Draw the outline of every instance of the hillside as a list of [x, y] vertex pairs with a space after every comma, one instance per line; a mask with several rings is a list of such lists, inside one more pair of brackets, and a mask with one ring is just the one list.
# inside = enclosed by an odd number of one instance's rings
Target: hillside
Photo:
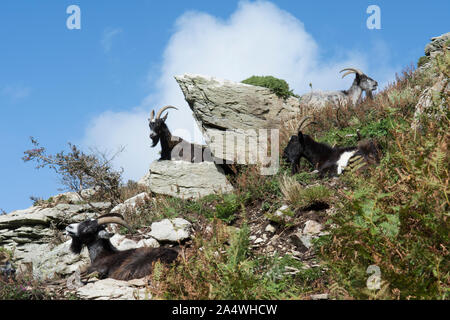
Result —
[[[37, 201], [33, 207], [0, 216], [0, 266], [11, 260], [16, 272], [15, 278], [0, 278], [0, 299], [341, 299], [448, 299], [450, 286], [449, 243], [449, 171], [450, 33], [428, 43], [417, 68], [409, 67], [384, 89], [355, 107], [347, 105], [335, 106], [329, 105], [319, 110], [299, 108], [297, 97], [279, 98], [269, 89], [193, 75], [176, 76], [196, 120], [204, 131], [210, 147], [220, 147], [226, 139], [210, 139], [228, 133], [234, 138], [242, 137], [242, 130], [280, 128], [280, 155], [303, 117], [309, 114], [313, 123], [303, 131], [319, 141], [333, 145], [355, 145], [360, 137], [376, 141], [382, 155], [380, 163], [361, 170], [348, 170], [338, 178], [320, 178], [306, 162], [301, 161], [299, 174], [291, 175], [290, 166], [279, 157], [280, 169], [274, 175], [261, 175], [264, 166], [251, 162], [252, 152], [237, 150], [247, 163], [231, 166], [228, 171], [219, 166], [168, 161], [151, 163], [149, 174], [136, 183], [129, 182], [116, 189], [86, 189], [82, 195], [72, 192]], [[121, 213], [132, 229], [116, 228], [113, 243], [121, 249], [144, 246], [180, 247], [181, 257], [175, 267], [157, 263], [151, 276], [133, 281], [102, 280], [78, 271], [90, 262], [86, 250], [79, 256], [69, 253], [70, 238], [62, 232], [66, 226], [108, 212]], [[45, 158], [42, 150], [38, 148], [27, 154], [30, 160], [50, 161], [57, 158]], [[237, 160], [224, 153], [222, 159]], [[254, 142], [259, 138], [260, 131], [255, 131]]]

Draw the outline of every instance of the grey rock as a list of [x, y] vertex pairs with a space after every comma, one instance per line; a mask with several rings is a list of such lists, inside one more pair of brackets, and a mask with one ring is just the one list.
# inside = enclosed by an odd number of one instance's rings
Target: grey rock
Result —
[[130, 211], [136, 211], [139, 204], [151, 198], [150, 194], [146, 192], [143, 192], [133, 197], [114, 207], [111, 211], [111, 213], [113, 213], [124, 214], [127, 210]]
[[316, 235], [320, 233], [323, 227], [321, 224], [313, 220], [308, 220], [305, 224], [303, 231], [303, 234], [306, 235]]
[[268, 224], [265, 229], [266, 232], [274, 233], [276, 232], [276, 228], [270, 224]]
[[449, 32], [440, 36], [432, 38], [430, 43], [426, 45], [425, 50], [425, 55], [430, 56], [434, 56], [434, 53], [438, 51], [442, 51], [446, 47], [446, 43], [450, 40], [450, 32]]
[[441, 92], [445, 92], [447, 95], [450, 94], [450, 84], [447, 79], [441, 76], [441, 77], [437, 79], [433, 86], [429, 87], [424, 90], [419, 98], [419, 100], [415, 107], [414, 119], [410, 127], [415, 130], [419, 129], [421, 126], [420, 120], [423, 114], [427, 115], [429, 117], [436, 117], [436, 114], [429, 114], [430, 108], [434, 105], [436, 105], [438, 109], [443, 110], [448, 107], [444, 98]]
[[65, 277], [70, 275], [83, 266], [87, 266], [90, 262], [87, 250], [84, 248], [80, 254], [73, 254], [70, 250], [71, 239], [65, 243], [61, 244], [50, 250], [50, 247], [41, 246], [33, 250], [34, 258], [31, 259], [33, 263], [33, 275], [35, 279], [52, 279], [56, 277]]
[[313, 300], [327, 300], [329, 299], [329, 295], [326, 293], [322, 294], [318, 294], [310, 295], [310, 298]]
[[154, 248], [159, 247], [159, 244], [157, 240], [152, 238], [139, 240], [138, 242], [135, 241], [131, 239], [129, 239], [124, 236], [119, 234], [115, 234], [110, 240], [113, 245], [118, 249], [121, 250], [125, 250], [138, 248], [143, 247], [150, 247]]
[[[19, 271], [23, 270], [33, 274], [33, 276], [39, 279], [49, 279], [70, 274], [78, 267], [83, 264], [89, 262], [86, 252], [81, 255], [72, 255], [69, 250], [70, 240], [59, 245], [51, 243], [55, 238], [68, 224], [80, 222], [90, 218], [96, 217], [97, 215], [88, 204], [77, 205], [61, 203], [51, 208], [43, 208], [38, 206], [34, 206], [27, 209], [14, 211], [8, 214], [0, 216], [0, 246], [5, 248], [14, 252], [12, 261]], [[108, 203], [93, 203], [94, 207], [102, 210], [106, 209], [111, 205]]]
[[300, 251], [300, 252], [304, 252], [308, 250], [312, 247], [312, 242], [311, 242], [313, 238], [311, 235], [306, 235], [301, 232], [295, 232], [297, 233], [293, 233], [290, 237], [291, 240], [294, 244]]
[[227, 193], [233, 191], [233, 187], [227, 180], [222, 168], [211, 162], [193, 163], [182, 161], [156, 161], [151, 164], [148, 177], [141, 179], [139, 183], [144, 184], [149, 187], [151, 191], [155, 193], [168, 195], [186, 199], [199, 198], [212, 194], [221, 193]]
[[76, 293], [80, 298], [88, 300], [138, 300], [151, 299], [151, 295], [143, 285], [136, 285], [136, 280], [126, 281], [117, 280], [108, 278], [108, 279], [95, 281], [77, 289]]
[[259, 129], [279, 129], [285, 119], [291, 119], [300, 112], [298, 99], [293, 97], [287, 99], [279, 98], [269, 89], [200, 75], [184, 74], [175, 78], [182, 90], [186, 100], [193, 112], [194, 117], [203, 132], [205, 139], [213, 154], [218, 158], [241, 163], [254, 163], [258, 157], [258, 150], [251, 147], [256, 145], [252, 142], [246, 143], [237, 143], [233, 141], [245, 141], [246, 138], [255, 141], [261, 134]]
[[152, 223], [150, 235], [154, 238], [159, 241], [164, 241], [175, 242], [182, 241], [188, 239], [191, 235], [192, 227], [191, 223], [184, 219], [180, 218], [170, 219], [165, 219], [158, 222]]

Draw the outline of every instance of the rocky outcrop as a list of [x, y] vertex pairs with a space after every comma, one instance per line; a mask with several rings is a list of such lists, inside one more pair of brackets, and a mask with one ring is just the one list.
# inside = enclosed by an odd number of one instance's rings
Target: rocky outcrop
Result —
[[440, 36], [432, 38], [430, 43], [426, 45], [425, 50], [425, 55], [433, 57], [434, 56], [438, 53], [443, 51], [445, 48], [450, 49], [450, 32], [449, 32]]
[[[25, 273], [30, 274], [36, 279], [42, 280], [64, 278], [73, 275], [75, 271], [79, 270], [90, 264], [87, 248], [83, 249], [80, 255], [74, 254], [70, 251], [71, 238], [63, 234], [63, 230], [68, 224], [80, 222], [98, 216], [98, 212], [92, 212], [92, 207], [87, 204], [65, 204], [61, 203], [51, 208], [45, 208], [34, 206], [24, 210], [19, 210], [0, 216], [0, 246], [12, 252], [12, 261], [18, 273]], [[166, 219], [160, 222], [153, 223], [151, 232], [139, 232], [139, 239], [134, 240], [116, 233], [110, 240], [117, 249], [122, 250], [144, 247], [150, 247], [155, 248], [160, 246], [158, 240], [168, 242], [176, 242], [185, 240], [191, 236], [191, 224], [183, 219], [174, 219], [170, 221]], [[138, 210], [137, 203], [150, 195], [146, 193], [142, 193], [126, 201], [122, 205], [115, 208], [114, 212], [120, 213], [124, 210]], [[110, 203], [93, 203], [95, 209], [104, 210], [110, 207]], [[65, 197], [56, 196], [52, 198], [61, 198], [71, 202], [75, 198], [64, 196]], [[58, 238], [60, 243], [55, 242]]]
[[[438, 72], [432, 76], [435, 80], [433, 85], [425, 89], [421, 94], [418, 102], [415, 108], [414, 119], [410, 127], [415, 130], [420, 129], [421, 116], [425, 115], [435, 120], [439, 120], [437, 114], [444, 114], [441, 112], [438, 113], [434, 112], [430, 112], [433, 106], [438, 110], [444, 111], [448, 106], [445, 96], [450, 94], [450, 82], [447, 76], [441, 72]], [[432, 38], [432, 42], [425, 47], [425, 52], [426, 56], [431, 57], [428, 62], [416, 70], [419, 72], [434, 72], [434, 68], [433, 66], [436, 62], [436, 57], [442, 55], [445, 50], [450, 50], [450, 32], [437, 37]]]
[[163, 194], [186, 199], [198, 198], [217, 193], [226, 193], [230, 192], [234, 189], [227, 180], [222, 168], [211, 162], [193, 163], [182, 161], [156, 161], [151, 164], [149, 173], [141, 179], [138, 183], [147, 186], [153, 193]]
[[[40, 279], [66, 275], [71, 273], [80, 265], [88, 262], [88, 257], [85, 251], [79, 256], [72, 256], [69, 251], [69, 243], [53, 244], [54, 240], [61, 236], [61, 232], [68, 224], [73, 223], [80, 222], [98, 215], [98, 213], [93, 212], [92, 207], [87, 204], [80, 205], [66, 204], [59, 204], [51, 208], [43, 208], [38, 206], [34, 206], [24, 210], [18, 210], [5, 215], [0, 215], [0, 246], [13, 252], [13, 261], [19, 270], [26, 270], [33, 273], [33, 276]], [[101, 203], [93, 203], [95, 208], [103, 210], [109, 207], [111, 203]]]
[[[259, 129], [279, 129], [284, 119], [290, 119], [300, 112], [298, 98], [291, 97], [287, 99], [280, 98], [267, 88], [249, 85], [200, 75], [184, 74], [175, 78], [184, 94], [185, 98], [193, 112], [194, 117], [203, 132], [206, 141], [215, 157], [241, 163], [248, 163], [258, 158], [258, 150], [251, 148], [260, 135]], [[245, 139], [251, 140], [245, 144]]]

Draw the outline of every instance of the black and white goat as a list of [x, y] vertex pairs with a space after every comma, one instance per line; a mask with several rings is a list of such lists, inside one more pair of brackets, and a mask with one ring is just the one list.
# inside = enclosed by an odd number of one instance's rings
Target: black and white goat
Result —
[[283, 153], [283, 159], [291, 164], [291, 174], [297, 173], [300, 160], [304, 156], [314, 167], [318, 171], [320, 176], [328, 175], [335, 176], [342, 174], [344, 170], [352, 161], [362, 159], [367, 163], [379, 163], [379, 155], [377, 147], [373, 141], [360, 141], [357, 146], [345, 147], [332, 147], [323, 143], [316, 142], [308, 135], [302, 133], [301, 129], [307, 118], [301, 122], [299, 129], [298, 134], [291, 137], [289, 142]]
[[167, 112], [161, 119], [161, 114], [168, 109], [174, 109], [179, 110], [173, 106], [166, 106], [159, 110], [155, 118], [155, 111], [152, 110], [149, 121], [150, 132], [150, 137], [153, 143], [152, 143], [151, 147], [155, 147], [160, 141], [161, 145], [161, 158], [158, 160], [182, 160], [196, 163], [206, 161], [212, 161], [214, 160], [211, 155], [207, 146], [191, 143], [179, 137], [172, 135], [165, 122], [167, 120], [168, 114]]
[[178, 255], [177, 251], [173, 249], [160, 247], [158, 248], [139, 248], [120, 251], [113, 246], [109, 239], [114, 235], [105, 230], [107, 224], [115, 223], [129, 228], [121, 215], [115, 214], [109, 214], [101, 216], [97, 219], [92, 219], [79, 223], [71, 224], [65, 228], [72, 240], [70, 249], [74, 254], [79, 254], [85, 245], [88, 249], [91, 264], [87, 273], [98, 272], [101, 278], [113, 278], [119, 280], [127, 280], [145, 277], [152, 272], [152, 264], [158, 261], [169, 264], [175, 261]]
[[328, 103], [334, 104], [336, 105], [348, 103], [355, 105], [361, 101], [362, 93], [365, 92], [367, 97], [372, 97], [372, 91], [376, 90], [378, 86], [378, 83], [358, 69], [352, 68], [346, 68], [340, 71], [341, 72], [348, 71], [341, 77], [343, 78], [350, 74], [355, 73], [355, 78], [351, 86], [348, 90], [334, 91], [314, 91], [301, 96], [301, 104], [307, 105], [310, 107], [323, 107]]

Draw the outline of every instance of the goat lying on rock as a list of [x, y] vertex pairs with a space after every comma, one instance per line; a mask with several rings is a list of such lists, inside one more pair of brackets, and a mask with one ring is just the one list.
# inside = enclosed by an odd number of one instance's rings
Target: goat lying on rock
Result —
[[307, 119], [301, 122], [299, 129], [298, 134], [291, 137], [289, 142], [283, 153], [283, 157], [287, 162], [291, 163], [291, 174], [297, 173], [300, 160], [304, 156], [319, 172], [320, 176], [328, 175], [333, 176], [340, 175], [349, 164], [349, 163], [363, 159], [367, 163], [379, 163], [379, 158], [378, 149], [373, 141], [361, 141], [358, 146], [344, 147], [332, 147], [325, 144], [314, 141], [309, 135], [304, 135], [301, 130], [302, 126]]
[[121, 225], [129, 228], [121, 215], [115, 214], [106, 214], [97, 219], [86, 220], [84, 222], [72, 224], [66, 227], [66, 231], [72, 239], [70, 250], [74, 253], [79, 254], [84, 246], [88, 248], [91, 264], [87, 273], [98, 272], [101, 278], [113, 278], [117, 280], [128, 280], [145, 277], [152, 272], [152, 264], [158, 261], [169, 264], [175, 261], [178, 255], [177, 251], [173, 249], [160, 247], [158, 248], [140, 248], [125, 250], [121, 251], [115, 248], [109, 240], [113, 235], [105, 230], [107, 224], [113, 223]]
[[318, 91], [307, 93], [301, 97], [301, 104], [309, 105], [311, 107], [322, 107], [329, 103], [335, 104], [348, 103], [355, 105], [360, 102], [363, 91], [365, 92], [367, 97], [372, 97], [372, 91], [376, 90], [378, 85], [377, 81], [374, 80], [366, 75], [360, 70], [353, 68], [347, 68], [340, 71], [340, 72], [347, 71], [342, 77], [343, 79], [347, 74], [355, 73], [355, 78], [349, 90], [335, 91]]
[[181, 160], [198, 163], [205, 161], [214, 161], [208, 147], [202, 145], [190, 143], [179, 137], [172, 135], [165, 123], [169, 114], [167, 113], [161, 119], [161, 114], [168, 109], [174, 109], [179, 110], [173, 106], [166, 106], [159, 110], [155, 117], [155, 111], [152, 110], [149, 121], [149, 126], [151, 131], [150, 136], [153, 142], [151, 147], [155, 147], [160, 141], [161, 145], [161, 158], [158, 160]]

